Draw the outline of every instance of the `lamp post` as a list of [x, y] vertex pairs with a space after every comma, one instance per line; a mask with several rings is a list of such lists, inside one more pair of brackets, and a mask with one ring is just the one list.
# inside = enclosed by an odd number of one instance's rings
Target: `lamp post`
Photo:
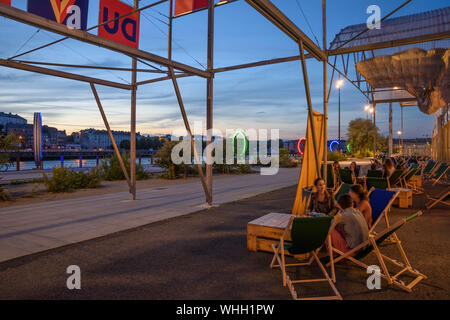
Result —
[[369, 114], [372, 114], [373, 112], [373, 107], [370, 105], [368, 104], [364, 106], [364, 109], [366, 113], [366, 120], [370, 119], [369, 118]]
[[401, 142], [402, 131], [397, 131], [398, 137], [398, 142], [399, 150], [401, 150], [401, 145], [400, 140]]
[[339, 79], [336, 84], [336, 88], [338, 88], [339, 97], [338, 108], [338, 138], [339, 144], [338, 148], [340, 152], [341, 148], [340, 150], [341, 136], [341, 87], [343, 86], [344, 82], [344, 80], [343, 79]]

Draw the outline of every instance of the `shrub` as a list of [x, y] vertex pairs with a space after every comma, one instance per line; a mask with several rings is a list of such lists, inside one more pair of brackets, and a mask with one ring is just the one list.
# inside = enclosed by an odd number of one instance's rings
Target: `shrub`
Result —
[[241, 174], [243, 174], [256, 173], [251, 169], [251, 165], [245, 164], [239, 164], [237, 165], [236, 166], [236, 173]]
[[69, 192], [77, 189], [92, 188], [96, 188], [100, 186], [101, 176], [98, 170], [94, 169], [88, 172], [70, 170], [66, 168], [54, 168], [52, 171], [52, 176], [48, 177], [45, 173], [44, 175], [44, 183], [48, 191], [57, 193], [60, 192]]
[[346, 160], [346, 156], [343, 154], [338, 152], [334, 152], [332, 153], [327, 153], [327, 157], [328, 161], [344, 161]]
[[[125, 180], [125, 176], [120, 165], [119, 158], [115, 155], [101, 162], [101, 174], [104, 180], [110, 181]], [[149, 174], [145, 170], [142, 165], [136, 164], [136, 180], [144, 180], [149, 178]], [[121, 157], [124, 163], [124, 165], [128, 173], [130, 173], [130, 159], [126, 153], [122, 153]]]
[[280, 148], [279, 153], [279, 166], [283, 168], [288, 168], [297, 167], [298, 163], [290, 157], [290, 151], [286, 149], [282, 148]]
[[7, 201], [12, 199], [11, 195], [9, 194], [7, 190], [5, 190], [0, 184], [0, 200], [5, 201]]

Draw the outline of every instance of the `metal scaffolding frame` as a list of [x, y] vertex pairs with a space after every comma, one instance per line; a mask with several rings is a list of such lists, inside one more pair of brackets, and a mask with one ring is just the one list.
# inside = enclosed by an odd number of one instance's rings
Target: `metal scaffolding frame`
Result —
[[[168, 49], [167, 58], [109, 40], [87, 32], [100, 26], [91, 27], [85, 31], [70, 29], [63, 25], [15, 8], [0, 3], [0, 15], [7, 18], [64, 36], [63, 38], [48, 44], [20, 54], [6, 60], [0, 59], [1, 66], [75, 80], [89, 83], [96, 102], [127, 181], [132, 199], [136, 199], [136, 146], [134, 138], [136, 134], [136, 99], [138, 87], [144, 85], [162, 81], [171, 80], [186, 130], [190, 136], [192, 145], [194, 141], [177, 79], [187, 77], [196, 76], [207, 79], [206, 92], [206, 115], [207, 129], [213, 129], [213, 120], [214, 80], [215, 74], [225, 72], [293, 61], [300, 61], [302, 70], [308, 108], [308, 116], [314, 137], [316, 136], [312, 118], [312, 107], [306, 60], [312, 58], [323, 62], [323, 112], [325, 121], [323, 138], [326, 147], [327, 139], [327, 106], [330, 96], [334, 74], [338, 73], [347, 79], [369, 100], [371, 94], [373, 98], [373, 90], [359, 75], [355, 81], [350, 80], [348, 73], [349, 58], [352, 54], [355, 60], [365, 58], [365, 53], [377, 49], [416, 43], [431, 40], [416, 37], [403, 39], [397, 43], [388, 42], [362, 46], [350, 47], [327, 50], [326, 25], [326, 0], [322, 0], [323, 49], [317, 45], [293, 22], [286, 16], [269, 0], [244, 0], [252, 7], [293, 40], [299, 47], [299, 56], [278, 58], [219, 68], [214, 68], [214, 8], [230, 3], [238, 0], [221, 1], [215, 4], [213, 0], [209, 0], [208, 11], [208, 27], [207, 66], [205, 70], [172, 60], [172, 44], [173, 20], [185, 15], [172, 16], [174, 0], [161, 0], [139, 8], [139, 0], [134, 0], [134, 11], [102, 23], [106, 24], [163, 3], [169, 2], [168, 27]], [[19, 57], [62, 41], [70, 38], [123, 54], [133, 59], [131, 68], [118, 68], [103, 66], [98, 67], [18, 60]], [[130, 121], [131, 137], [130, 155], [131, 161], [130, 175], [126, 170], [98, 95], [95, 85], [101, 85], [131, 91], [131, 117]], [[132, 84], [127, 84], [75, 74], [47, 68], [48, 66], [127, 71], [132, 73]], [[197, 150], [193, 147], [207, 204], [213, 205], [211, 150], [212, 136], [207, 134], [206, 170], [204, 174]], [[320, 163], [327, 163], [327, 148], [324, 148], [323, 159], [318, 159], [317, 141], [314, 140], [315, 164], [318, 174], [326, 179], [326, 166], [320, 175]], [[161, 77], [137, 82], [138, 73], [156, 73], [165, 74]], [[344, 72], [337, 68], [337, 58], [340, 54], [342, 58]], [[332, 69], [331, 81], [328, 89], [327, 69], [329, 65]], [[137, 69], [137, 61], [147, 65], [151, 69]], [[435, 35], [432, 40], [436, 38], [441, 39], [450, 37], [448, 33]], [[412, 0], [408, 1], [387, 16], [388, 17]], [[331, 56], [335, 57], [333, 65], [328, 61]], [[156, 68], [151, 63], [157, 64], [167, 69]], [[366, 91], [361, 87], [362, 83], [366, 83]]]

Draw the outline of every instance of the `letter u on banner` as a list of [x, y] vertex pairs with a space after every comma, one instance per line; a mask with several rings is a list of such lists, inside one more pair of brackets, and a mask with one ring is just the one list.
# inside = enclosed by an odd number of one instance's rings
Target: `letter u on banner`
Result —
[[[139, 47], [140, 11], [125, 17], [103, 25], [98, 28], [98, 36], [132, 47], [137, 48]], [[118, 0], [100, 0], [99, 24], [100, 24], [113, 19], [124, 15], [136, 9]]]
[[203, 9], [208, 7], [208, 0], [175, 0], [175, 16], [181, 15], [195, 11], [201, 9]]

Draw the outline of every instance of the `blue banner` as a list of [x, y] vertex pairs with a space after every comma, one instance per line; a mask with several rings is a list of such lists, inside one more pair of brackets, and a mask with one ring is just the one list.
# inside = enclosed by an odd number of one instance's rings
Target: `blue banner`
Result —
[[48, 19], [65, 25], [71, 29], [79, 29], [84, 30], [87, 28], [87, 24], [89, 1], [87, 0], [28, 0], [27, 11]]

